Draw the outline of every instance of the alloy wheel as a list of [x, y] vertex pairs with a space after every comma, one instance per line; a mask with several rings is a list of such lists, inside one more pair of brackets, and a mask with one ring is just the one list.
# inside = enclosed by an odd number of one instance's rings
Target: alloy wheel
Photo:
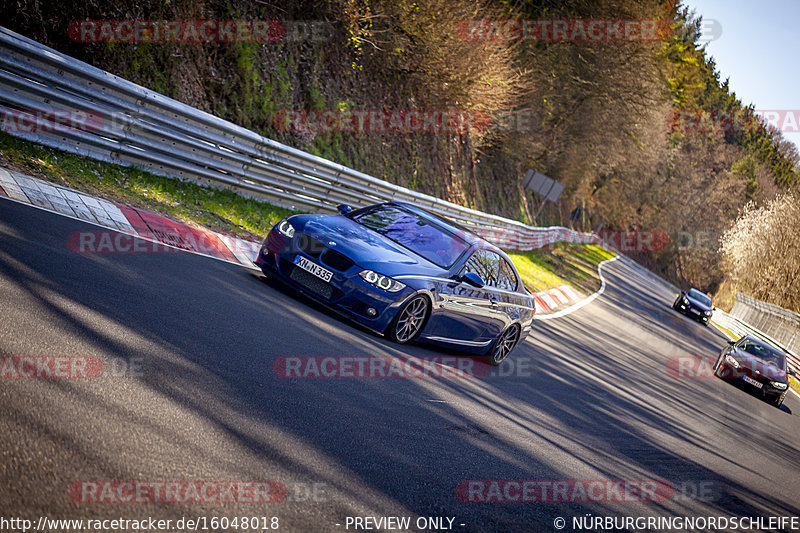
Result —
[[395, 341], [402, 344], [406, 343], [412, 340], [416, 337], [423, 327], [428, 314], [428, 304], [427, 299], [423, 296], [418, 296], [403, 307], [395, 320], [392, 330], [392, 336]]
[[519, 328], [515, 325], [513, 325], [506, 330], [505, 330], [497, 340], [494, 345], [490, 356], [490, 362], [493, 366], [497, 366], [505, 360], [509, 354], [514, 348], [519, 340], [520, 333]]

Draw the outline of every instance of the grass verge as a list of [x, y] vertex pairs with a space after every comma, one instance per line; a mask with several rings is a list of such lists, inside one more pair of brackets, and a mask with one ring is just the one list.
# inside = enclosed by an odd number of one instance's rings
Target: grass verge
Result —
[[797, 380], [789, 376], [789, 380], [790, 386], [796, 393], [800, 394], [800, 382]]
[[558, 243], [546, 249], [523, 252], [510, 252], [509, 255], [519, 271], [525, 285], [531, 292], [538, 292], [564, 285], [571, 285], [576, 289], [586, 294], [594, 293], [601, 287], [601, 281], [598, 270], [598, 264], [602, 261], [615, 257], [615, 254], [598, 245], [588, 244]]
[[201, 226], [226, 234], [254, 241], [262, 239], [276, 223], [293, 211], [241, 196], [231, 191], [214, 189], [189, 182], [159, 176], [137, 168], [108, 163], [50, 148], [14, 137], [4, 132], [0, 132], [0, 166], [50, 182], [113, 201], [148, 210], [193, 226]]
[[720, 324], [713, 320], [713, 316], [710, 322], [713, 322], [716, 327], [724, 332], [730, 339], [737, 340], [739, 339], [739, 337], [733, 333], [733, 332], [726, 328], [720, 325]]

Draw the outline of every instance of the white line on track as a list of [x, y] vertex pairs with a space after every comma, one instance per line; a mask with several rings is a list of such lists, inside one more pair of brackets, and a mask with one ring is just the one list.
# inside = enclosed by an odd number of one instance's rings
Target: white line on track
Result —
[[601, 281], [601, 285], [600, 289], [586, 298], [560, 311], [546, 315], [534, 316], [534, 320], [547, 320], [562, 317], [571, 313], [581, 308], [590, 303], [604, 292], [606, 287], [606, 281], [602, 273], [603, 266], [620, 258], [617, 256], [603, 261], [598, 264], [598, 271]]

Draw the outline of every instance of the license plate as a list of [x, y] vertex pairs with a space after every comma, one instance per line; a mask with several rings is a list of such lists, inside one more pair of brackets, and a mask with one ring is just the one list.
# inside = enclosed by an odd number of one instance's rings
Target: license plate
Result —
[[699, 313], [701, 312], [695, 309], [691, 309], [691, 312], [697, 315], [701, 314]]
[[333, 272], [322, 267], [308, 260], [305, 257], [297, 255], [294, 261], [294, 264], [304, 270], [327, 282], [330, 282]]
[[752, 385], [760, 389], [764, 386], [762, 383], [753, 379], [748, 376], [743, 376], [743, 380], [747, 383]]

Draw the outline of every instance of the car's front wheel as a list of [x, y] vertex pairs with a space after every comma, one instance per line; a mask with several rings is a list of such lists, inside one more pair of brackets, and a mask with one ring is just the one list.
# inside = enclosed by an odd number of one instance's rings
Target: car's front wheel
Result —
[[514, 324], [508, 328], [496, 339], [489, 352], [489, 361], [492, 366], [498, 366], [507, 358], [510, 353], [516, 346], [520, 337], [520, 329], [518, 325]]
[[387, 328], [386, 335], [392, 340], [403, 345], [415, 339], [422, 330], [427, 320], [430, 313], [430, 301], [424, 296], [418, 295], [407, 302], [400, 310]]
[[713, 367], [713, 372], [716, 377], [722, 378], [722, 369], [721, 371], [722, 365], [722, 355], [720, 355], [716, 361]]
[[771, 399], [770, 402], [776, 407], [780, 408], [783, 402], [783, 396], [781, 395], [777, 395], [777, 396]]

